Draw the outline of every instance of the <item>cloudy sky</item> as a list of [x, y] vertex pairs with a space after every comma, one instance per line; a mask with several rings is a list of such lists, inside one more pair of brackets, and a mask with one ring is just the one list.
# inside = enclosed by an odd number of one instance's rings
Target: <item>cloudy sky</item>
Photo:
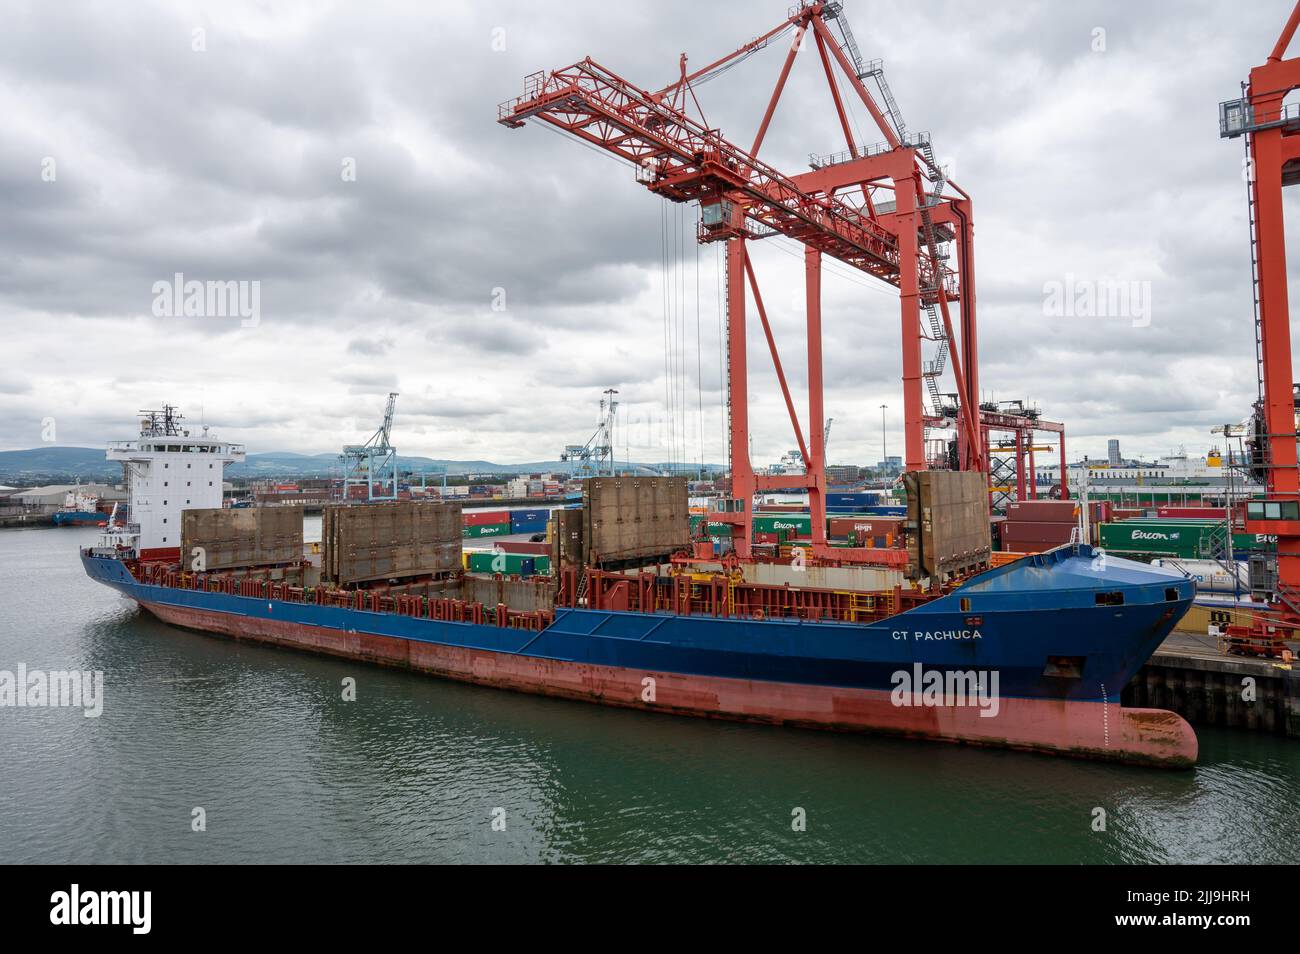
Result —
[[[620, 389], [620, 458], [725, 458], [719, 379], [718, 248], [688, 241], [695, 210], [667, 205], [637, 185], [629, 168], [535, 123], [514, 131], [495, 123], [497, 104], [521, 93], [523, 76], [590, 56], [641, 86], [658, 89], [676, 77], [680, 52], [699, 66], [779, 22], [790, 1], [632, 3], [246, 2], [118, 4], [0, 0], [0, 323], [0, 449], [40, 446], [43, 420], [54, 419], [56, 444], [88, 446], [133, 435], [134, 411], [169, 401], [255, 451], [330, 452], [375, 430], [388, 390], [400, 391], [394, 440], [403, 454], [516, 462], [549, 459], [590, 435], [603, 388]], [[1217, 138], [1217, 106], [1268, 52], [1288, 12], [1281, 0], [1223, 8], [1206, 3], [846, 2], [863, 57], [881, 57], [910, 130], [930, 130], [939, 156], [974, 199], [982, 388], [989, 399], [1027, 398], [1067, 426], [1074, 455], [1104, 453], [1106, 438], [1119, 437], [1127, 454], [1206, 450], [1211, 426], [1243, 418], [1255, 393], [1241, 142]], [[896, 291], [838, 263], [825, 278], [826, 413], [834, 418], [831, 462], [879, 460], [883, 402], [890, 454], [901, 451], [900, 337]], [[845, 147], [812, 49], [797, 62], [762, 155], [788, 173], [807, 170], [807, 156]], [[783, 240], [757, 243], [752, 253], [797, 401], [804, 403], [800, 250]], [[785, 50], [774, 46], [698, 90], [708, 121], [744, 144], [752, 138]], [[258, 320], [165, 313], [154, 287], [180, 273], [186, 280], [258, 282]], [[794, 444], [760, 333], [750, 328], [755, 462], [773, 461]], [[1044, 289], [1120, 282], [1149, 291], [1149, 315], [1054, 316]], [[665, 314], [674, 343], [665, 373]]]

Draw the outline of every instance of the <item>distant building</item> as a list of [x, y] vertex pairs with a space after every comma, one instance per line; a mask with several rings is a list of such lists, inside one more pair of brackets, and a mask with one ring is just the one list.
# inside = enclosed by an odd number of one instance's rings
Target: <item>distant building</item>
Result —
[[859, 468], [855, 465], [826, 465], [825, 472], [827, 481], [836, 484], [848, 484], [859, 480]]
[[1108, 439], [1108, 461], [1111, 467], [1118, 467], [1122, 465], [1123, 461], [1120, 451], [1120, 444], [1118, 439]]
[[12, 499], [26, 506], [56, 509], [63, 506], [69, 492], [78, 491], [100, 497], [100, 501], [115, 502], [125, 502], [127, 498], [126, 491], [104, 484], [90, 483], [88, 484], [70, 484], [50, 485], [41, 487], [25, 488], [11, 495]]
[[885, 472], [901, 472], [902, 468], [902, 456], [888, 456], [876, 465], [876, 469]]

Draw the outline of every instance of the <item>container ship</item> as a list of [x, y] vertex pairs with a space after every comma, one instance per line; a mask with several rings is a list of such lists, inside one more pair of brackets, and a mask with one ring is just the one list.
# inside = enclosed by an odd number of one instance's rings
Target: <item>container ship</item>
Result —
[[406, 501], [340, 504], [325, 507], [319, 555], [304, 551], [301, 507], [221, 508], [223, 467], [244, 458], [243, 446], [189, 433], [171, 408], [145, 415], [138, 439], [109, 444], [108, 457], [128, 464], [131, 523], [112, 525], [80, 555], [87, 573], [166, 622], [182, 628], [417, 671], [465, 682], [648, 711], [812, 728], [869, 732], [1172, 767], [1194, 765], [1198, 742], [1189, 724], [1172, 712], [1121, 707], [1121, 690], [1193, 603], [1194, 585], [1184, 575], [1108, 556], [1077, 542], [992, 567], [984, 478], [979, 473], [927, 472], [910, 481], [896, 555], [881, 566], [838, 565], [772, 545], [772, 559], [719, 556], [701, 528], [692, 532], [684, 477], [600, 477], [587, 480], [581, 506], [551, 511], [547, 520], [551, 551], [544, 575], [536, 562], [467, 567], [461, 504]]

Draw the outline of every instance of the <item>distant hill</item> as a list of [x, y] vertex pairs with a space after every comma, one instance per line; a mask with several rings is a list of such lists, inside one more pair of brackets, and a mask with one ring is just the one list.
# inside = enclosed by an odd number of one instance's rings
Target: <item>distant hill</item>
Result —
[[14, 451], [0, 451], [0, 482], [26, 481], [52, 476], [77, 476], [87, 479], [107, 478], [120, 481], [122, 465], [105, 460], [103, 448], [59, 447], [53, 446]]
[[[25, 450], [0, 451], [0, 482], [55, 482], [61, 478], [101, 479], [118, 480], [121, 476], [121, 465], [105, 460], [103, 448], [59, 447], [44, 447]], [[243, 463], [233, 465], [225, 471], [228, 477], [325, 477], [343, 475], [338, 454], [326, 453], [311, 455], [288, 452], [250, 453]], [[513, 474], [556, 471], [568, 472], [570, 464], [557, 461], [546, 461], [515, 464], [500, 464], [483, 460], [448, 460], [398, 456], [398, 466], [401, 471], [417, 472], [444, 465], [448, 474], [453, 476], [476, 473]], [[667, 465], [637, 463], [632, 466], [648, 471], [666, 469]], [[693, 473], [695, 468], [683, 468], [682, 473]], [[707, 465], [710, 470], [722, 469], [719, 465]]]

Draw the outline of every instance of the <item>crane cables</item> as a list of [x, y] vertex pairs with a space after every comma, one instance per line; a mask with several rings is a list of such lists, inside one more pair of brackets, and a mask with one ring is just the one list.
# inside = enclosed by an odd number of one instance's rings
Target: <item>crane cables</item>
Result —
[[[701, 257], [697, 238], [701, 213], [697, 207], [692, 215], [683, 204], [674, 204], [670, 213], [666, 204], [661, 210], [661, 262], [662, 330], [665, 425], [663, 438], [668, 451], [668, 465], [673, 472], [689, 469], [692, 437], [697, 437], [699, 444], [698, 464], [701, 471], [705, 462], [702, 336], [703, 299]], [[694, 281], [695, 367], [692, 373], [690, 359], [690, 284]], [[696, 378], [697, 395], [694, 410], [688, 398], [691, 374]], [[687, 243], [694, 245], [693, 263], [688, 262]]]
[[[697, 426], [699, 437], [699, 478], [702, 479], [705, 459], [704, 444], [704, 426], [701, 340], [700, 293], [700, 246], [697, 240], [695, 244], [695, 301], [697, 401], [698, 407]], [[698, 203], [696, 209], [695, 232], [697, 236], [702, 224], [701, 219], [702, 213]]]

